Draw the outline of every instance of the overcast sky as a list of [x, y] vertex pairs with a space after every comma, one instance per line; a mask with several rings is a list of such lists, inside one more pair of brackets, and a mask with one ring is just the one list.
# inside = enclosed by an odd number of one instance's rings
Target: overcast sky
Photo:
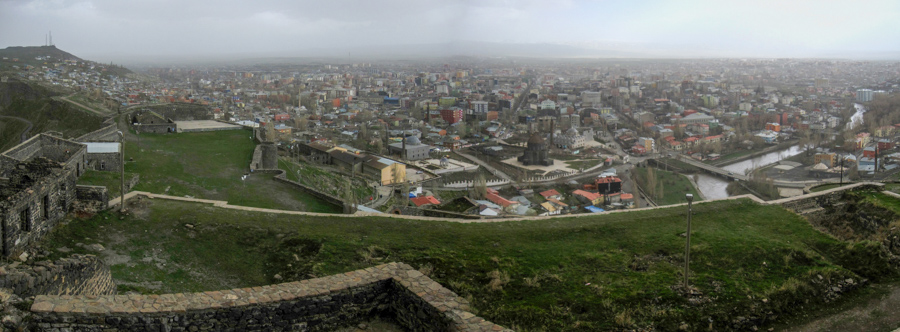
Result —
[[52, 31], [54, 43], [60, 48], [84, 58], [106, 61], [142, 56], [302, 55], [310, 49], [346, 49], [350, 47], [446, 43], [450, 41], [477, 41], [511, 43], [557, 43], [605, 49], [635, 50], [654, 56], [722, 56], [757, 57], [878, 56], [882, 54], [900, 54], [900, 0], [856, 0], [850, 1], [806, 0], [613, 1], [391, 0], [346, 0], [312, 1], [293, 0], [249, 1], [222, 0], [210, 1], [178, 0], [0, 0], [0, 47], [43, 45], [47, 31]]

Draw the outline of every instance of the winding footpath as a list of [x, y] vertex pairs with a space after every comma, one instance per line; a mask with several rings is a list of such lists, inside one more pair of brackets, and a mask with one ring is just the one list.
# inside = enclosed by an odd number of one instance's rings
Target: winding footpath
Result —
[[62, 100], [80, 107], [96, 114], [103, 117], [104, 117], [110, 114], [102, 112], [101, 112], [95, 109], [82, 104], [67, 98], [71, 96], [66, 96], [58, 97]]
[[20, 142], [22, 142], [26, 141], [29, 136], [28, 135], [30, 131], [33, 127], [33, 123], [30, 121], [26, 119], [18, 117], [12, 116], [0, 116], [0, 118], [5, 118], [17, 120], [21, 121], [26, 123], [27, 125], [26, 129], [22, 132]]

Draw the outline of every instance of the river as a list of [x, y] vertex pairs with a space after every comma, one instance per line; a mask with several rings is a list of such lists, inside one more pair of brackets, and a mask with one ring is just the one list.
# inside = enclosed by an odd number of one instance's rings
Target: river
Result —
[[848, 129], [851, 129], [863, 123], [863, 116], [866, 111], [865, 107], [863, 105], [857, 103], [853, 106], [857, 110], [851, 117], [851, 121], [847, 125]]
[[[749, 159], [721, 167], [735, 174], [745, 174], [746, 170], [754, 169], [774, 163], [786, 158], [796, 155], [803, 152], [798, 144], [785, 150], [775, 151]], [[713, 199], [726, 198], [729, 196], [726, 191], [728, 181], [720, 177], [710, 175], [702, 173], [698, 175], [697, 183], [698, 189], [707, 199]]]

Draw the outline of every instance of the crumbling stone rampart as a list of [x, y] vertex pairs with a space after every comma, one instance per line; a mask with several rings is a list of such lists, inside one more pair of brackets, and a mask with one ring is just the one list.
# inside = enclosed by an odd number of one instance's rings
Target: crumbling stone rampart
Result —
[[31, 308], [33, 326], [40, 331], [211, 331], [230, 330], [253, 331], [328, 331], [341, 327], [354, 325], [378, 316], [390, 319], [410, 331], [510, 331], [471, 314], [468, 302], [408, 265], [400, 263], [392, 263], [364, 269], [310, 280], [258, 287], [185, 294], [144, 295], [62, 296], [37, 296]]
[[27, 297], [37, 295], [84, 295], [88, 296], [111, 295], [116, 293], [116, 286], [111, 276], [109, 268], [98, 257], [91, 255], [74, 255], [54, 262], [46, 261], [37, 262], [27, 265], [21, 265], [15, 263], [2, 267], [4, 274], [0, 275], [0, 288], [7, 288], [20, 297]]

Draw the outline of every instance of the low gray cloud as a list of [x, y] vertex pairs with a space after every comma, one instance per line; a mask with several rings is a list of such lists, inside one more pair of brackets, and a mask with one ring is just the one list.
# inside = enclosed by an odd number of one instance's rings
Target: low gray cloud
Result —
[[654, 49], [673, 56], [809, 56], [845, 52], [861, 53], [898, 52], [900, 36], [900, 4], [896, 1], [776, 1], [772, 0], [750, 1], [506, 1], [500, 0], [474, 1], [400, 0], [370, 1], [347, 0], [325, 1], [203, 1], [161, 0], [130, 1], [112, 0], [0, 0], [0, 46], [42, 45], [47, 31], [53, 30], [54, 41], [59, 47], [77, 54], [102, 59], [161, 56], [292, 55], [303, 55], [312, 50], [344, 50], [395, 45], [432, 44], [461, 40], [512, 43], [553, 43], [599, 48], [611, 48], [652, 53]]

